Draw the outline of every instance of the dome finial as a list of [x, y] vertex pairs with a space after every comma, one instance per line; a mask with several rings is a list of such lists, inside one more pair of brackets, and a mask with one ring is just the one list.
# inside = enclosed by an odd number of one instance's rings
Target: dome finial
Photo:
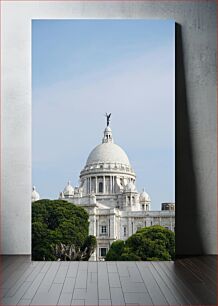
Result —
[[102, 143], [113, 143], [113, 139], [112, 132], [111, 128], [108, 126], [107, 126], [104, 131], [104, 136], [102, 140]]
[[107, 119], [107, 128], [109, 125], [111, 115], [111, 113], [109, 114], [106, 113], [105, 116]]
[[111, 118], [111, 113], [109, 114], [105, 113], [105, 117], [107, 118], [107, 125], [104, 131], [104, 136], [102, 140], [102, 143], [113, 143], [112, 131], [110, 127], [109, 128], [110, 116]]

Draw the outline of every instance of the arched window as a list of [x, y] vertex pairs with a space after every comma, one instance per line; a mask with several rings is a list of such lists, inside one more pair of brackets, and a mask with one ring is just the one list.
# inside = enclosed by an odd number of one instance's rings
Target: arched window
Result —
[[102, 193], [103, 191], [103, 183], [101, 182], [99, 182], [99, 193]]

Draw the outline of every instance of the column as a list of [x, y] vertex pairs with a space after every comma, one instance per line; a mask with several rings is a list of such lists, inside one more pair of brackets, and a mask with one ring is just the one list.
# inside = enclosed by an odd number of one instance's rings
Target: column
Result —
[[116, 216], [113, 210], [110, 210], [110, 214], [109, 219], [110, 217], [110, 224], [109, 222], [110, 228], [110, 238], [115, 239], [116, 239], [117, 234], [116, 233]]
[[105, 193], [105, 176], [103, 176], [103, 193]]
[[97, 193], [97, 175], [95, 178], [95, 193]]
[[89, 177], [89, 193], [91, 193], [91, 177]]
[[89, 177], [87, 178], [88, 182], [88, 192], [87, 192], [89, 195], [90, 191], [90, 181]]
[[88, 195], [88, 178], [86, 178], [86, 192]]
[[112, 176], [110, 176], [110, 193], [112, 193]]
[[128, 231], [127, 238], [131, 236], [132, 234], [132, 221], [130, 217], [128, 220]]
[[[98, 223], [98, 218], [96, 218], [96, 238], [99, 234], [98, 227], [99, 221]], [[96, 250], [97, 252], [97, 249]]]
[[94, 193], [94, 177], [91, 177], [91, 193], [93, 191]]

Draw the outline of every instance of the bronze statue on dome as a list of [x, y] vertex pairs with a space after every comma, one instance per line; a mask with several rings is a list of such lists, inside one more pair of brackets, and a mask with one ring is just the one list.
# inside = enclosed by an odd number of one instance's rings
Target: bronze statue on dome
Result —
[[109, 126], [110, 119], [111, 115], [111, 112], [108, 116], [107, 112], [105, 115], [107, 119], [107, 126]]

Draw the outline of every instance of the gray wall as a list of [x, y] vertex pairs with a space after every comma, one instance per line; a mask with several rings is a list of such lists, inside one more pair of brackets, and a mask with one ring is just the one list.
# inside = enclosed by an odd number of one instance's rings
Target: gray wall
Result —
[[176, 120], [177, 135], [176, 144], [177, 158], [176, 207], [176, 246], [178, 255], [197, 254], [217, 254], [216, 237], [217, 229], [216, 168], [216, 148], [217, 144], [216, 133], [216, 1], [121, 1], [71, 2], [67, 1], [51, 2], [3, 1], [2, 6], [2, 75], [2, 103], [1, 107], [2, 123], [2, 174], [1, 178], [2, 196], [1, 209], [2, 243], [1, 250], [3, 254], [31, 254], [31, 207], [30, 200], [32, 183], [31, 182], [31, 19], [42, 18], [135, 18], [175, 19], [176, 23], [176, 46], [177, 50], [176, 69]]

